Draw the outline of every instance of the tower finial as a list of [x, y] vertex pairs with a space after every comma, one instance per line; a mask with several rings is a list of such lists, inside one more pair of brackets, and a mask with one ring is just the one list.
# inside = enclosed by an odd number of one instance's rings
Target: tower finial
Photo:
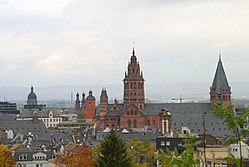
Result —
[[135, 51], [133, 46], [133, 49], [132, 56], [135, 56]]
[[219, 61], [221, 61], [221, 51], [219, 51]]

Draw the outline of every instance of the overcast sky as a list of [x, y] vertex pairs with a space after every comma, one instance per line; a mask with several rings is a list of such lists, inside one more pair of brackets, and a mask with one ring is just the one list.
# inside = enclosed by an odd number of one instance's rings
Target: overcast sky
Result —
[[249, 82], [248, 74], [249, 70], [249, 0], [243, 0], [147, 0], [18, 0], [0, 0], [0, 86], [22, 86], [29, 87], [32, 83], [35, 87], [65, 85], [122, 84], [122, 80], [134, 46], [147, 84], [183, 82], [208, 82], [212, 82], [218, 59], [219, 52], [221, 52], [224, 66], [229, 81], [244, 81]]

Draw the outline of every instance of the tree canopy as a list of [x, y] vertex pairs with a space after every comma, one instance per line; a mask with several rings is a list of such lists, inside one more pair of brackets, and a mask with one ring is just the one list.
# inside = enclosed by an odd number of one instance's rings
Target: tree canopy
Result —
[[99, 149], [97, 155], [96, 163], [95, 166], [98, 167], [131, 167], [132, 165], [131, 159], [127, 151], [127, 146], [114, 129], [111, 129], [111, 130], [104, 139], [104, 140], [101, 141]]
[[6, 145], [2, 144], [0, 144], [0, 164], [3, 166], [11, 167], [14, 166], [14, 162], [11, 151]]

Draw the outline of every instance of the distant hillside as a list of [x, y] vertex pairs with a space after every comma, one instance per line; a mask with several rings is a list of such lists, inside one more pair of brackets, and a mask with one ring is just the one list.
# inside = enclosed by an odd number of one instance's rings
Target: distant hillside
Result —
[[[199, 83], [199, 82], [189, 82], [185, 83], [181, 83], [161, 84], [145, 84], [145, 95], [147, 99], [154, 101], [169, 102], [173, 98], [177, 99], [181, 96], [184, 101], [200, 101], [207, 100], [209, 97], [209, 91], [210, 83], [204, 82]], [[102, 87], [106, 87], [110, 101], [116, 98], [120, 100], [123, 98], [123, 85], [121, 84], [119, 85], [95, 85], [69, 86], [64, 86], [38, 87], [34, 86], [34, 90], [38, 97], [38, 101], [57, 100], [71, 100], [71, 92], [73, 92], [73, 100], [75, 100], [75, 95], [77, 92], [81, 95], [84, 91], [87, 96], [90, 88], [98, 101]], [[0, 87], [0, 101], [23, 101], [24, 104], [30, 91], [30, 87]], [[233, 98], [238, 98], [249, 99], [249, 82], [231, 82], [233, 95]]]

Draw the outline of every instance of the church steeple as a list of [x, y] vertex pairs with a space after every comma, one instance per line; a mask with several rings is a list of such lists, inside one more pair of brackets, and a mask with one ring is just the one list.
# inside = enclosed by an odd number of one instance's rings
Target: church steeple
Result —
[[128, 107], [129, 104], [133, 104], [137, 106], [139, 109], [143, 109], [144, 107], [144, 80], [142, 72], [141, 74], [139, 63], [137, 62], [137, 58], [135, 55], [135, 50], [133, 47], [132, 53], [132, 57], [131, 55], [130, 61], [128, 65], [128, 75], [125, 71], [124, 86], [124, 103], [125, 107]]
[[231, 105], [231, 97], [232, 91], [231, 93], [231, 88], [228, 83], [227, 77], [226, 76], [225, 71], [222, 64], [221, 58], [221, 54], [219, 54], [219, 59], [215, 74], [212, 85], [210, 88], [210, 102], [219, 103], [222, 99], [223, 103], [224, 108], [225, 107], [229, 105]]

